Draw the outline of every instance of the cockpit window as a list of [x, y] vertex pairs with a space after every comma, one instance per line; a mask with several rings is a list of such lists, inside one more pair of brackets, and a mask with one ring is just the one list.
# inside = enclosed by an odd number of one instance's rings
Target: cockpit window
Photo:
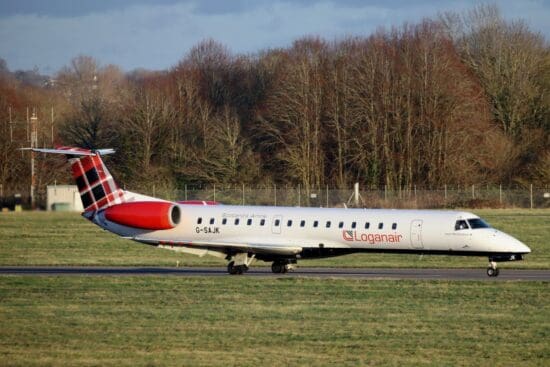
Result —
[[469, 219], [467, 220], [469, 224], [472, 229], [485, 228], [490, 228], [490, 225], [483, 221], [482, 219], [478, 218], [472, 218], [474, 219]]
[[457, 220], [455, 224], [455, 230], [460, 230], [469, 229], [468, 225], [466, 221], [467, 220]]

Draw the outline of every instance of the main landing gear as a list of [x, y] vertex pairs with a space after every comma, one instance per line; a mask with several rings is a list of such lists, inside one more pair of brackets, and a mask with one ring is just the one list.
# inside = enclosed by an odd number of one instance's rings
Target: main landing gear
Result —
[[232, 275], [240, 275], [248, 271], [249, 267], [243, 264], [244, 265], [235, 265], [235, 263], [234, 261], [230, 261], [228, 264], [227, 269], [228, 273]]
[[494, 261], [489, 260], [489, 265], [487, 269], [487, 275], [490, 277], [497, 277], [499, 274], [499, 270], [497, 267], [497, 263]]
[[272, 264], [271, 268], [273, 273], [279, 274], [283, 274], [289, 272], [287, 271], [293, 270], [295, 266], [291, 263], [287, 261], [274, 261]]
[[255, 255], [250, 256], [246, 253], [239, 253], [229, 258], [230, 262], [228, 263], [227, 270], [229, 274], [234, 275], [240, 275], [248, 271], [250, 264], [255, 260]]

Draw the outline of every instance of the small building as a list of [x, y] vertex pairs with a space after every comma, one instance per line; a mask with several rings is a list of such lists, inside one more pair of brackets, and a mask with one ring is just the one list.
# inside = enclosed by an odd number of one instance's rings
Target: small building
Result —
[[47, 211], [74, 211], [81, 212], [84, 210], [77, 186], [75, 185], [55, 185], [51, 186], [47, 186]]

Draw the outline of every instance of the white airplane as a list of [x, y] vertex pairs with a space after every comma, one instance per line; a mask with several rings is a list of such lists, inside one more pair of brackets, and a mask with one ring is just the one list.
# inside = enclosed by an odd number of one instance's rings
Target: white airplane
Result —
[[350, 209], [223, 205], [208, 201], [194, 201], [172, 202], [142, 195], [120, 189], [101, 159], [101, 155], [115, 153], [113, 149], [91, 150], [68, 147], [52, 149], [26, 148], [38, 152], [66, 155], [71, 165], [73, 177], [76, 181], [85, 210], [82, 215], [102, 228], [128, 239], [166, 249], [203, 256], [211, 255], [228, 260], [228, 273], [241, 274], [247, 271], [254, 260], [272, 262], [273, 273], [284, 273], [293, 268], [299, 259], [322, 258], [362, 252], [478, 256], [489, 257], [487, 276], [498, 276], [497, 262], [522, 260], [524, 255], [530, 253], [529, 247], [513, 237], [491, 227], [479, 217], [471, 213], [459, 211], [420, 210]]

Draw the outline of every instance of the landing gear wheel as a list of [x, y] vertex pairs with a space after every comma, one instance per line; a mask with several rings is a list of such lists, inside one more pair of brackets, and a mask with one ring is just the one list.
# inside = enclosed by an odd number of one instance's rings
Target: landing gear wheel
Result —
[[489, 265], [487, 269], [487, 275], [490, 277], [495, 277], [499, 275], [499, 270], [497, 267], [497, 263], [491, 259], [489, 259]]
[[288, 271], [287, 266], [285, 263], [275, 262], [273, 262], [272, 267], [272, 272], [280, 274], [285, 273]]
[[234, 263], [234, 261], [232, 261], [228, 263], [227, 270], [229, 274], [234, 275], [240, 275], [248, 271], [248, 266], [244, 265], [239, 265], [235, 266]]

